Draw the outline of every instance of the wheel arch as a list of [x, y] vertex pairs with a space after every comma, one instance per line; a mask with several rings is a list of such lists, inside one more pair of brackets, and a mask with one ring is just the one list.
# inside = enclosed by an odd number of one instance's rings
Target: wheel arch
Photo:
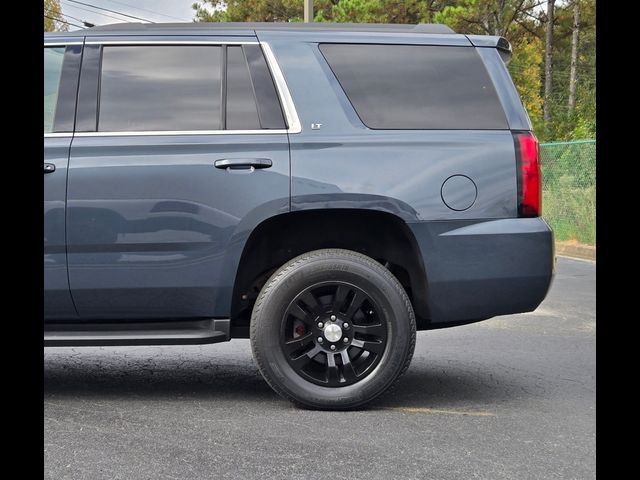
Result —
[[305, 252], [325, 248], [342, 248], [359, 252], [385, 264], [400, 281], [411, 300], [416, 316], [418, 329], [425, 329], [430, 315], [427, 303], [427, 278], [419, 247], [413, 234], [403, 218], [391, 213], [368, 209], [340, 208], [317, 208], [279, 214], [263, 220], [250, 233], [244, 245], [237, 268], [231, 296], [232, 337], [245, 338], [248, 334], [252, 307], [262, 286], [274, 271], [288, 261]]

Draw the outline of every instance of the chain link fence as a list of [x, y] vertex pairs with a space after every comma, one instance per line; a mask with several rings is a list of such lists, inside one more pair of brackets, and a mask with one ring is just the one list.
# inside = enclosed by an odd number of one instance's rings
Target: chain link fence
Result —
[[576, 241], [583, 244], [595, 245], [596, 232], [595, 228], [596, 220], [595, 202], [596, 192], [596, 140], [582, 140], [581, 141], [544, 143], [540, 145], [541, 154], [543, 199], [543, 216], [553, 229], [556, 241]]

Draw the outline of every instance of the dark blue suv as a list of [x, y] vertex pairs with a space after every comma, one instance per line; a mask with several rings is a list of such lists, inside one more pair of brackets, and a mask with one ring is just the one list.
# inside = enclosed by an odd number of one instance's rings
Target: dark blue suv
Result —
[[554, 270], [553, 234], [542, 218], [538, 142], [505, 65], [512, 52], [504, 38], [456, 34], [442, 25], [220, 24], [115, 24], [68, 33], [45, 34], [44, 195], [45, 345], [203, 344], [249, 337], [259, 370], [276, 392], [305, 407], [344, 409], [361, 406], [384, 392], [409, 366], [418, 330], [448, 327], [535, 309], [546, 295]]

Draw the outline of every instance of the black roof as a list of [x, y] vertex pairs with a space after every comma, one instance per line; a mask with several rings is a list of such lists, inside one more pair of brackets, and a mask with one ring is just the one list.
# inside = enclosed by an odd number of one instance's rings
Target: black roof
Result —
[[120, 35], [127, 34], [132, 35], [143, 34], [192, 34], [197, 33], [201, 34], [213, 31], [231, 31], [279, 30], [294, 31], [324, 30], [346, 32], [408, 33], [425, 34], [456, 34], [451, 28], [442, 24], [420, 24], [414, 25], [406, 24], [342, 23], [314, 22], [310, 23], [292, 22], [255, 22], [251, 23], [233, 22], [215, 22], [207, 23], [203, 22], [163, 23], [141, 23], [126, 22], [98, 26], [71, 32], [61, 32], [59, 36], [71, 36], [75, 34], [88, 35], [107, 35], [111, 33]]

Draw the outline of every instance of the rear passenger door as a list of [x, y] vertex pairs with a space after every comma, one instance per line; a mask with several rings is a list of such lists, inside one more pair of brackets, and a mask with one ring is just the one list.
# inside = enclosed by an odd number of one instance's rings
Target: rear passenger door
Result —
[[113, 319], [227, 317], [235, 274], [225, 269], [228, 250], [244, 235], [243, 222], [247, 217], [266, 217], [289, 210], [289, 155], [286, 125], [272, 78], [261, 48], [254, 37], [126, 38], [87, 38], [81, 74], [76, 135], [71, 148], [68, 190], [68, 243], [70, 288], [81, 319]]
[[56, 38], [56, 41], [46, 41], [44, 48], [44, 319], [73, 319], [77, 316], [70, 294], [67, 269], [67, 258], [65, 244], [65, 200], [69, 151], [73, 133], [74, 114], [82, 44], [82, 40]]

